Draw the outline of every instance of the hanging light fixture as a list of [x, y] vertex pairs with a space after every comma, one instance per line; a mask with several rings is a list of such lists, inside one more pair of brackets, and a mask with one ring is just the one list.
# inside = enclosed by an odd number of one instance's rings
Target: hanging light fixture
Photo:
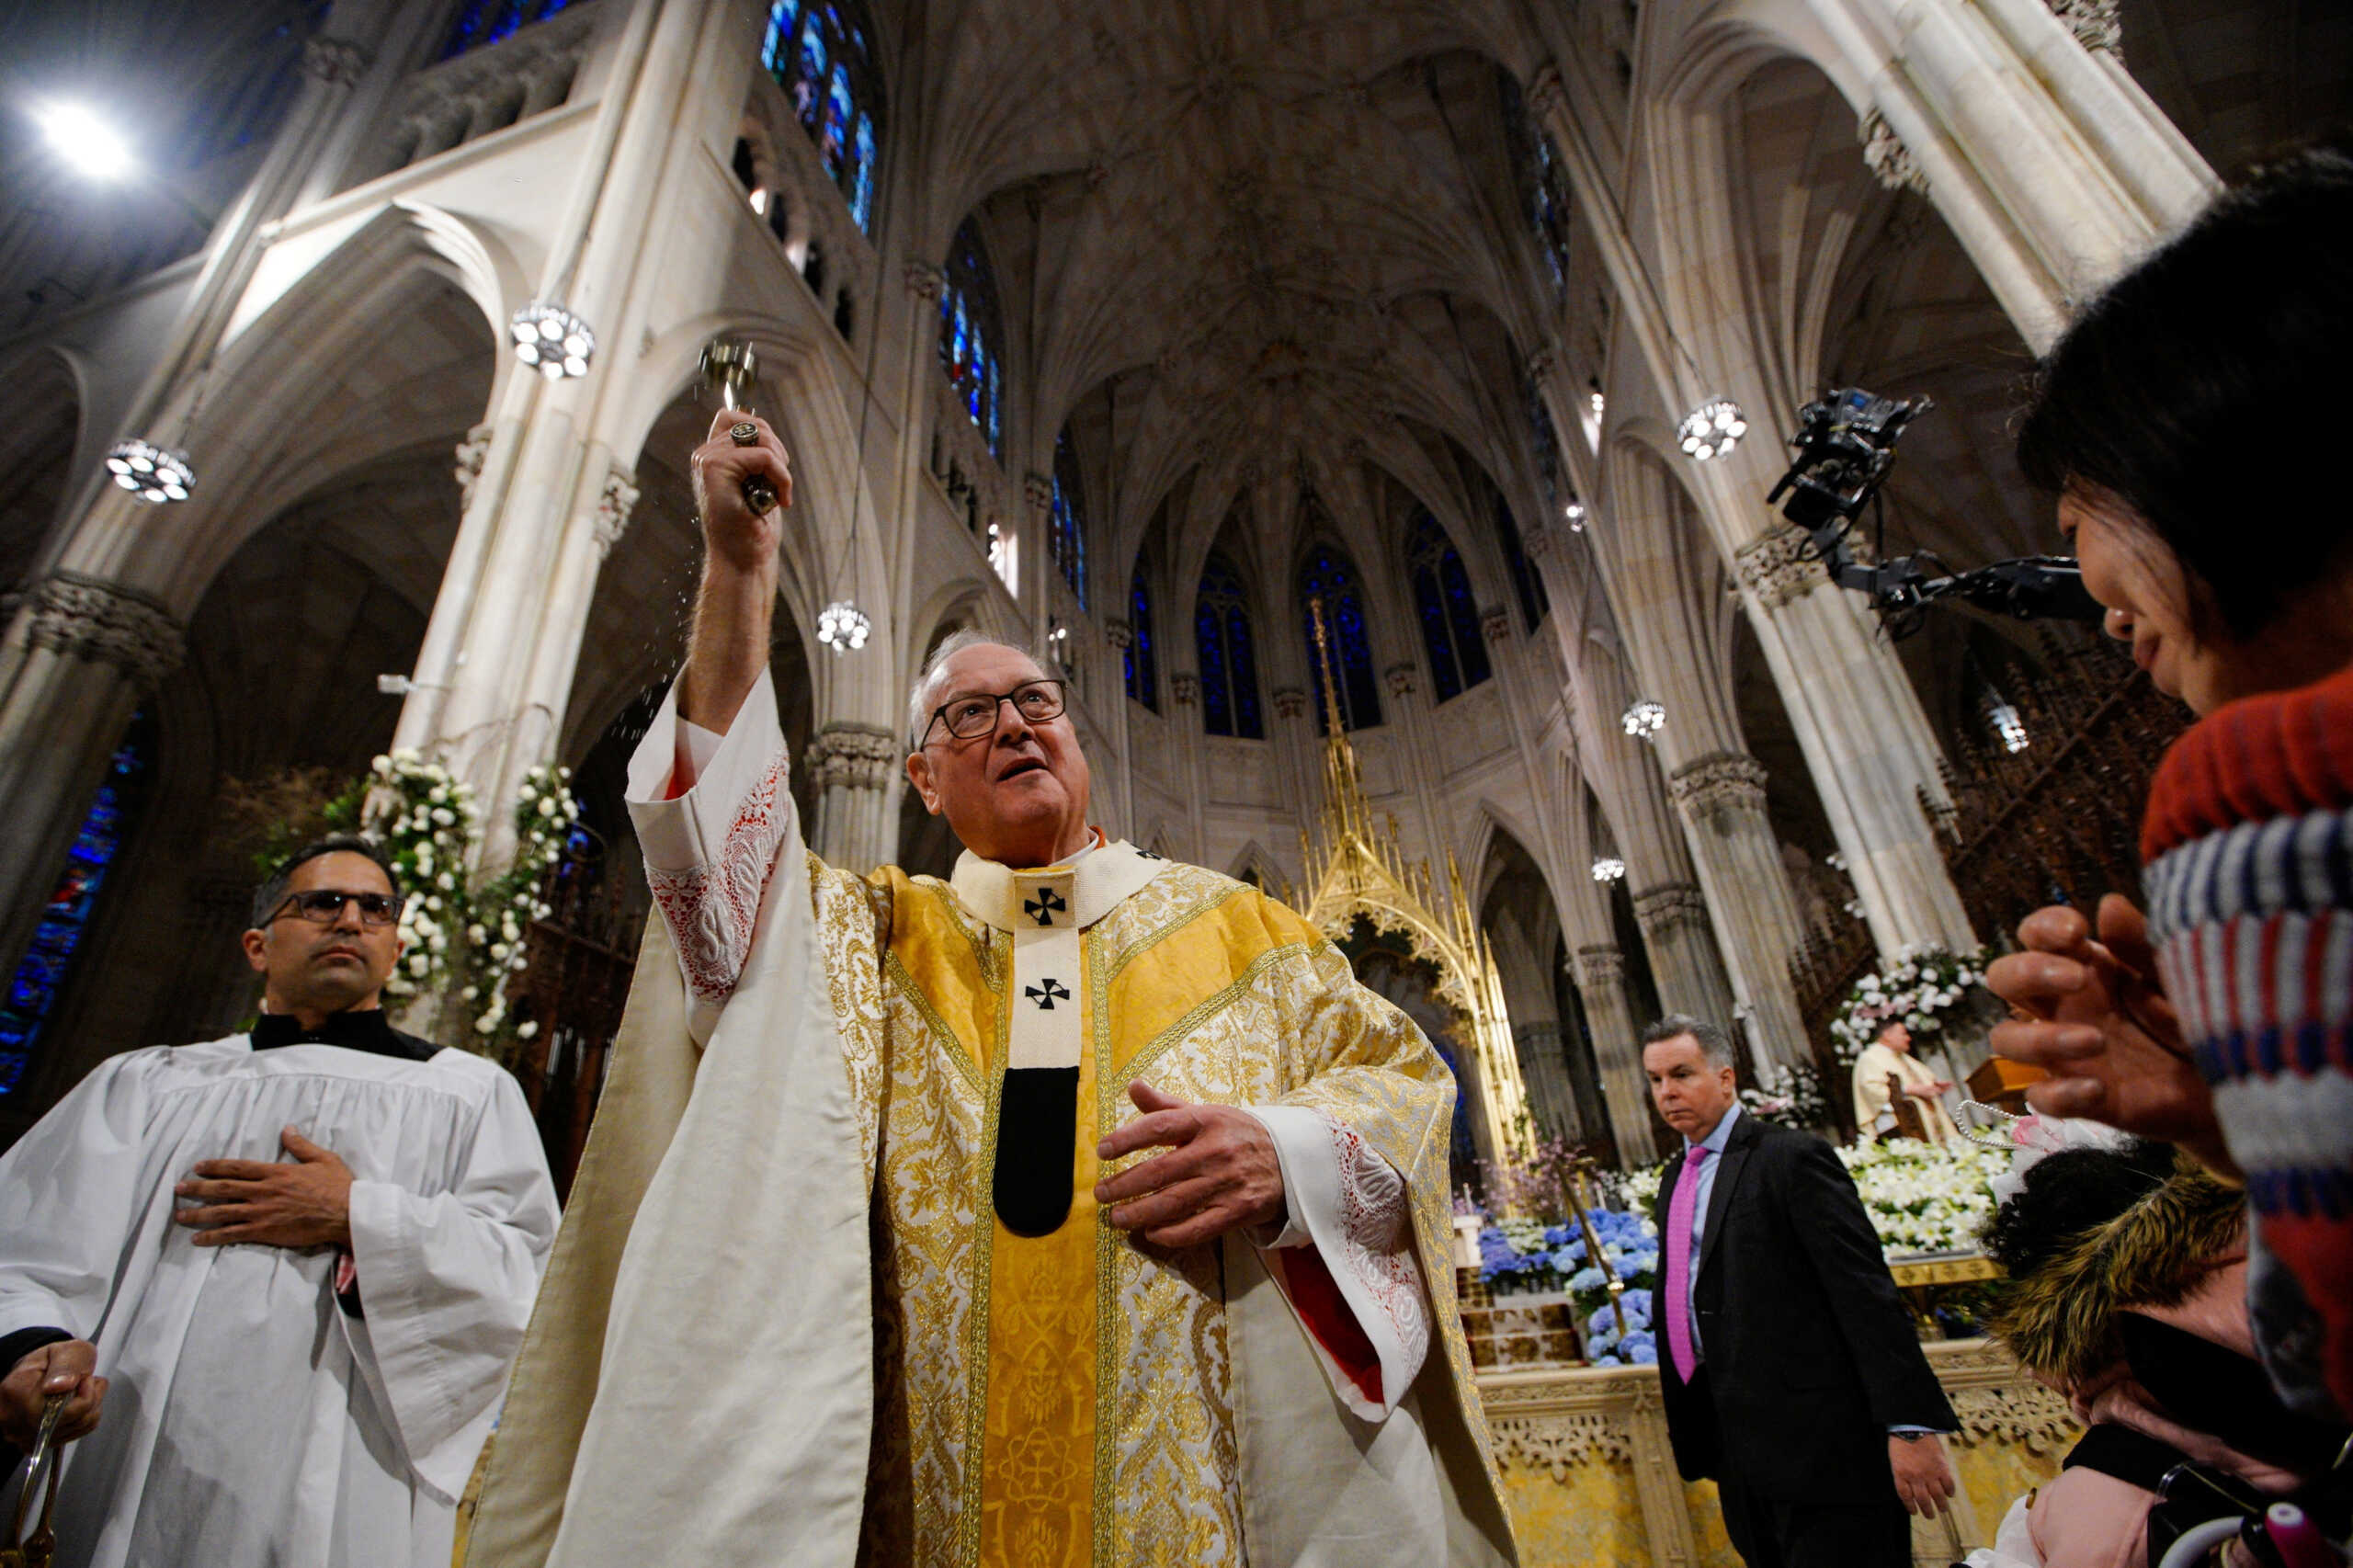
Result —
[[1730, 453], [1749, 427], [1740, 406], [1729, 397], [1716, 396], [1704, 401], [1683, 417], [1676, 431], [1681, 449], [1697, 460], [1705, 460]]
[[1664, 726], [1666, 713], [1662, 704], [1653, 699], [1639, 698], [1630, 704], [1621, 716], [1622, 728], [1629, 736], [1651, 741]]
[[2018, 710], [2006, 701], [1995, 701], [1988, 706], [1987, 718], [1997, 737], [2009, 754], [2016, 754], [2029, 748], [2030, 739]]
[[817, 633], [819, 642], [839, 655], [862, 649], [870, 633], [870, 620], [850, 599], [840, 599], [827, 605], [819, 617]]
[[192, 470], [184, 452], [168, 450], [142, 439], [131, 438], [116, 443], [104, 461], [115, 483], [142, 501], [156, 506], [187, 501], [195, 483]]
[[537, 301], [517, 311], [509, 324], [517, 357], [552, 381], [585, 375], [595, 351], [595, 333], [582, 318], [559, 305]]
[[1602, 856], [1593, 860], [1590, 873], [1597, 883], [1608, 884], [1621, 880], [1627, 871], [1622, 859], [1613, 856]]
[[1573, 533], [1583, 533], [1587, 510], [1582, 502], [1573, 499], [1564, 506], [1564, 517], [1568, 527]]

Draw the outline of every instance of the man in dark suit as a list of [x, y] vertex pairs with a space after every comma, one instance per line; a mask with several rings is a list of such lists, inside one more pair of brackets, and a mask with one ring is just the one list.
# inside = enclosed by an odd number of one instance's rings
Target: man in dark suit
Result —
[[1912, 1562], [1907, 1511], [1932, 1517], [1954, 1493], [1954, 1478], [1937, 1435], [1958, 1424], [1922, 1352], [1853, 1182], [1827, 1143], [1741, 1112], [1730, 1039], [1714, 1025], [1672, 1014], [1644, 1031], [1643, 1060], [1655, 1106], [1685, 1144], [1665, 1169], [1654, 1209], [1665, 1265], [1653, 1318], [1672, 1445], [1683, 1477], [1716, 1479], [1729, 1538], [1750, 1568], [1902, 1568]]

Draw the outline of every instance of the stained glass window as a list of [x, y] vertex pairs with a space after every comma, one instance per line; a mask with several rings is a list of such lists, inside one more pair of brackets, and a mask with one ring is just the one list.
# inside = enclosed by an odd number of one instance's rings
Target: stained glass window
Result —
[[467, 0], [460, 8], [441, 57], [446, 60], [477, 47], [501, 41], [524, 26], [551, 17], [564, 9], [571, 0]]
[[1445, 701], [1486, 680], [1491, 674], [1472, 589], [1460, 553], [1441, 525], [1426, 508], [1418, 514], [1407, 539], [1408, 573], [1438, 701]]
[[943, 369], [993, 452], [1002, 458], [1002, 370], [998, 356], [1005, 338], [993, 274], [975, 225], [968, 219], [960, 228], [949, 251], [941, 299], [940, 358]]
[[1150, 603], [1142, 564], [1140, 561], [1131, 577], [1130, 598], [1131, 641], [1123, 660], [1127, 695], [1154, 712], [1158, 712], [1156, 677]]
[[1573, 204], [1566, 173], [1546, 131], [1528, 114], [1526, 103], [1515, 82], [1504, 76], [1505, 107], [1517, 179], [1533, 238], [1558, 297], [1565, 298], [1569, 274], [1569, 234]]
[[1211, 734], [1263, 739], [1264, 733], [1256, 667], [1253, 629], [1239, 575], [1226, 558], [1214, 552], [1206, 562], [1198, 590], [1195, 625], [1205, 729]]
[[[1300, 573], [1299, 597], [1318, 733], [1326, 733], [1324, 674], [1324, 656], [1328, 657], [1337, 674], [1336, 697], [1344, 729], [1352, 731], [1381, 723], [1381, 720], [1369, 634], [1357, 574], [1350, 561], [1334, 546], [1321, 543], [1311, 551]], [[1321, 602], [1329, 655], [1318, 654], [1314, 607]]]
[[774, 0], [763, 37], [761, 62], [787, 94], [802, 126], [816, 143], [825, 172], [835, 183], [861, 231], [870, 234], [880, 131], [883, 119], [881, 74], [874, 64], [870, 24], [858, 0]]
[[16, 1091], [30, 1065], [62, 994], [108, 873], [135, 824], [144, 798], [154, 753], [154, 725], [144, 712], [135, 717], [68, 852], [67, 861], [0, 1006], [0, 1097]]
[[1057, 439], [1054, 458], [1049, 537], [1050, 557], [1084, 609], [1087, 604], [1084, 497], [1077, 466], [1066, 431]]
[[1519, 528], [1507, 503], [1499, 494], [1495, 499], [1494, 519], [1498, 546], [1506, 560], [1523, 616], [1525, 629], [1532, 634], [1549, 609], [1549, 600], [1541, 580], [1525, 552]]

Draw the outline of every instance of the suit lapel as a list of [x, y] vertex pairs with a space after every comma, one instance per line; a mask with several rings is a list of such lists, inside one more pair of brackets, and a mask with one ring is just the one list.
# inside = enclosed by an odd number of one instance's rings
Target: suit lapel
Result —
[[1752, 1117], [1744, 1113], [1735, 1123], [1721, 1158], [1721, 1164], [1711, 1187], [1699, 1257], [1692, 1267], [1695, 1280], [1701, 1273], [1722, 1240], [1730, 1200], [1758, 1135]]
[[1654, 1199], [1653, 1223], [1662, 1238], [1667, 1233], [1667, 1217], [1675, 1187], [1679, 1177], [1685, 1155], [1679, 1153], [1670, 1158], [1664, 1169], [1659, 1186]]

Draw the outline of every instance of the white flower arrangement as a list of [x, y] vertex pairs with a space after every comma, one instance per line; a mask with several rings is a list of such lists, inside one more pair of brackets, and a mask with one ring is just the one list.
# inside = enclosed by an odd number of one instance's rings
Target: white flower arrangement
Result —
[[1959, 1141], [1941, 1146], [1910, 1140], [1892, 1140], [1837, 1148], [1837, 1153], [1852, 1176], [1887, 1256], [1976, 1251], [1980, 1229], [1996, 1207], [1992, 1182], [2009, 1169], [2008, 1153]]
[[1739, 1091], [1745, 1111], [1801, 1130], [1810, 1130], [1826, 1125], [1830, 1116], [1816, 1071], [1808, 1063], [1788, 1064], [1768, 1061], [1757, 1069], [1757, 1086]]
[[381, 842], [412, 894], [404, 903], [400, 924], [404, 957], [386, 983], [386, 994], [404, 1003], [438, 990], [449, 978], [453, 955], [449, 934], [450, 868], [461, 868], [473, 850], [479, 833], [471, 786], [454, 778], [441, 763], [427, 760], [411, 747], [375, 757], [364, 784], [368, 794], [360, 820], [361, 830]]
[[[507, 984], [527, 962], [529, 925], [552, 912], [538, 896], [542, 879], [563, 854], [578, 817], [568, 769], [545, 763], [530, 768], [518, 789], [513, 812], [517, 847], [509, 868], [477, 889], [468, 887], [465, 875], [482, 837], [472, 786], [409, 747], [376, 757], [360, 787], [366, 792], [358, 825], [384, 846], [409, 892], [399, 922], [404, 955], [386, 983], [386, 994], [397, 1005], [441, 991], [460, 976], [460, 1001], [475, 1008], [471, 1032], [486, 1051], [508, 1024]], [[528, 1023], [512, 1028], [517, 1038], [530, 1039], [537, 1027]]]
[[1915, 1037], [1942, 1030], [1947, 1017], [1967, 1005], [1984, 980], [1984, 951], [1958, 956], [1937, 945], [1908, 945], [1856, 983], [1829, 1028], [1841, 1065], [1850, 1065], [1890, 1022], [1902, 1021]]

